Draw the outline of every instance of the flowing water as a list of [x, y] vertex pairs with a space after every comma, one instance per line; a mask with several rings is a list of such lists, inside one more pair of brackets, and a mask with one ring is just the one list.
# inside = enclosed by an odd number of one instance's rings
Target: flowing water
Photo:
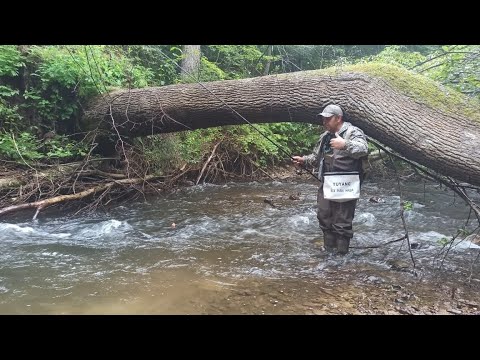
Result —
[[[462, 201], [434, 184], [414, 183], [402, 184], [402, 198], [412, 203], [412, 209], [404, 212], [415, 262], [414, 266], [405, 240], [384, 245], [389, 241], [401, 238], [405, 233], [400, 214], [400, 197], [396, 182], [365, 183], [354, 221], [355, 235], [351, 243], [352, 249], [347, 256], [328, 255], [323, 252], [321, 235], [316, 217], [316, 183], [298, 177], [295, 181], [192, 186], [167, 195], [150, 198], [144, 203], [129, 203], [92, 215], [73, 216], [53, 210], [41, 213], [36, 221], [30, 220], [32, 215], [24, 213], [2, 218], [0, 224], [0, 314], [291, 314], [448, 313], [476, 312], [479, 282], [478, 245], [466, 240], [453, 242], [446, 257], [443, 243], [465, 225], [470, 210]], [[469, 232], [475, 229], [475, 222], [470, 221], [466, 228]]]

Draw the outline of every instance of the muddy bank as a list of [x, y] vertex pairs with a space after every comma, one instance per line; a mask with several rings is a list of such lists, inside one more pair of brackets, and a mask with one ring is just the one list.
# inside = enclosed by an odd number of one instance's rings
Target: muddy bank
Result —
[[[386, 269], [380, 277], [378, 269], [370, 269], [366, 267], [362, 270], [339, 266], [339, 268], [327, 270], [319, 278], [299, 279], [251, 279], [234, 282], [230, 279], [222, 281], [200, 280], [196, 285], [206, 294], [199, 298], [209, 302], [191, 300], [189, 304], [184, 304], [183, 314], [255, 314], [274, 315], [279, 314], [302, 315], [456, 315], [480, 314], [480, 304], [478, 300], [479, 284], [475, 281], [470, 283], [458, 279], [449, 281], [439, 273], [437, 279], [420, 279], [410, 274], [405, 274], [400, 281], [400, 274], [392, 274], [392, 269]], [[155, 314], [155, 305], [149, 310]]]
[[[69, 305], [55, 307], [54, 313], [65, 314], [140, 314], [259, 315], [458, 315], [480, 315], [480, 305], [478, 298], [479, 284], [475, 281], [468, 283], [464, 281], [450, 281], [441, 273], [437, 279], [422, 279], [407, 273], [400, 275], [388, 268], [379, 276], [379, 270], [367, 266], [363, 269], [353, 268], [347, 265], [341, 265], [337, 268], [325, 270], [318, 277], [281, 279], [250, 278], [241, 280], [229, 278], [203, 277], [184, 273], [183, 270], [160, 272], [153, 275], [153, 284], [147, 289], [137, 289], [137, 300], [115, 301], [107, 298], [104, 304], [86, 305], [76, 308]], [[167, 285], [166, 278], [179, 280], [173, 285]]]

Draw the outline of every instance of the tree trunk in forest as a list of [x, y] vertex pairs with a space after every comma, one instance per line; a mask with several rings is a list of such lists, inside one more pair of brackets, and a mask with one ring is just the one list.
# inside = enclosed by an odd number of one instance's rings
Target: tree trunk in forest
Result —
[[270, 58], [272, 54], [273, 46], [274, 45], [268, 45], [266, 54], [268, 58], [267, 62], [265, 66], [264, 73], [265, 76], [269, 74], [271, 64], [271, 60]]
[[[30, 75], [26, 66], [22, 66], [19, 70], [18, 82], [18, 86], [20, 93], [21, 96], [23, 96], [25, 92], [29, 87], [29, 83]], [[17, 47], [18, 51], [22, 54], [23, 57], [26, 57], [28, 55], [28, 51], [30, 46], [26, 45], [18, 45]]]
[[[175, 85], [112, 92], [106, 97], [97, 99], [88, 106], [84, 118], [85, 129], [95, 129], [101, 122], [104, 128], [112, 132], [132, 136], [138, 136], [228, 125], [246, 124], [232, 109], [253, 123], [292, 122], [319, 123], [315, 116], [328, 104], [335, 103], [341, 105], [345, 112], [345, 119], [360, 127], [368, 135], [408, 158], [443, 174], [476, 185], [480, 185], [480, 123], [459, 114], [447, 113], [431, 107], [418, 99], [405, 95], [391, 86], [383, 79], [360, 73], [343, 73], [336, 75], [320, 75], [315, 71], [304, 71], [294, 73], [266, 76], [247, 79]], [[112, 124], [117, 128], [112, 130]]]
[[198, 81], [199, 77], [200, 64], [201, 58], [201, 50], [200, 45], [183, 45], [183, 57], [181, 65], [181, 77], [184, 82], [189, 82]]

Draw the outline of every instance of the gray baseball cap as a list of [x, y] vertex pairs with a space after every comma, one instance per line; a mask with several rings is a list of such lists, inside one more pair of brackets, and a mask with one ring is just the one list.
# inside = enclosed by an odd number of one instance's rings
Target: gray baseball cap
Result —
[[330, 117], [335, 115], [344, 117], [343, 116], [343, 112], [341, 108], [339, 106], [335, 105], [329, 105], [325, 107], [322, 112], [317, 115], [319, 116], [326, 117]]

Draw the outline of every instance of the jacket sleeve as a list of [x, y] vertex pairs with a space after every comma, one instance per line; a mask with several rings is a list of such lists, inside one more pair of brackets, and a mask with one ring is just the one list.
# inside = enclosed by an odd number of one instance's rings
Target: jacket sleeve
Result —
[[307, 167], [318, 167], [319, 158], [320, 148], [324, 134], [322, 134], [316, 144], [311, 154], [303, 156], [304, 160], [304, 166]]
[[368, 155], [368, 146], [366, 137], [364, 133], [361, 129], [355, 127], [351, 134], [348, 140], [346, 140], [345, 151], [348, 152], [351, 157], [357, 159], [366, 155]]

